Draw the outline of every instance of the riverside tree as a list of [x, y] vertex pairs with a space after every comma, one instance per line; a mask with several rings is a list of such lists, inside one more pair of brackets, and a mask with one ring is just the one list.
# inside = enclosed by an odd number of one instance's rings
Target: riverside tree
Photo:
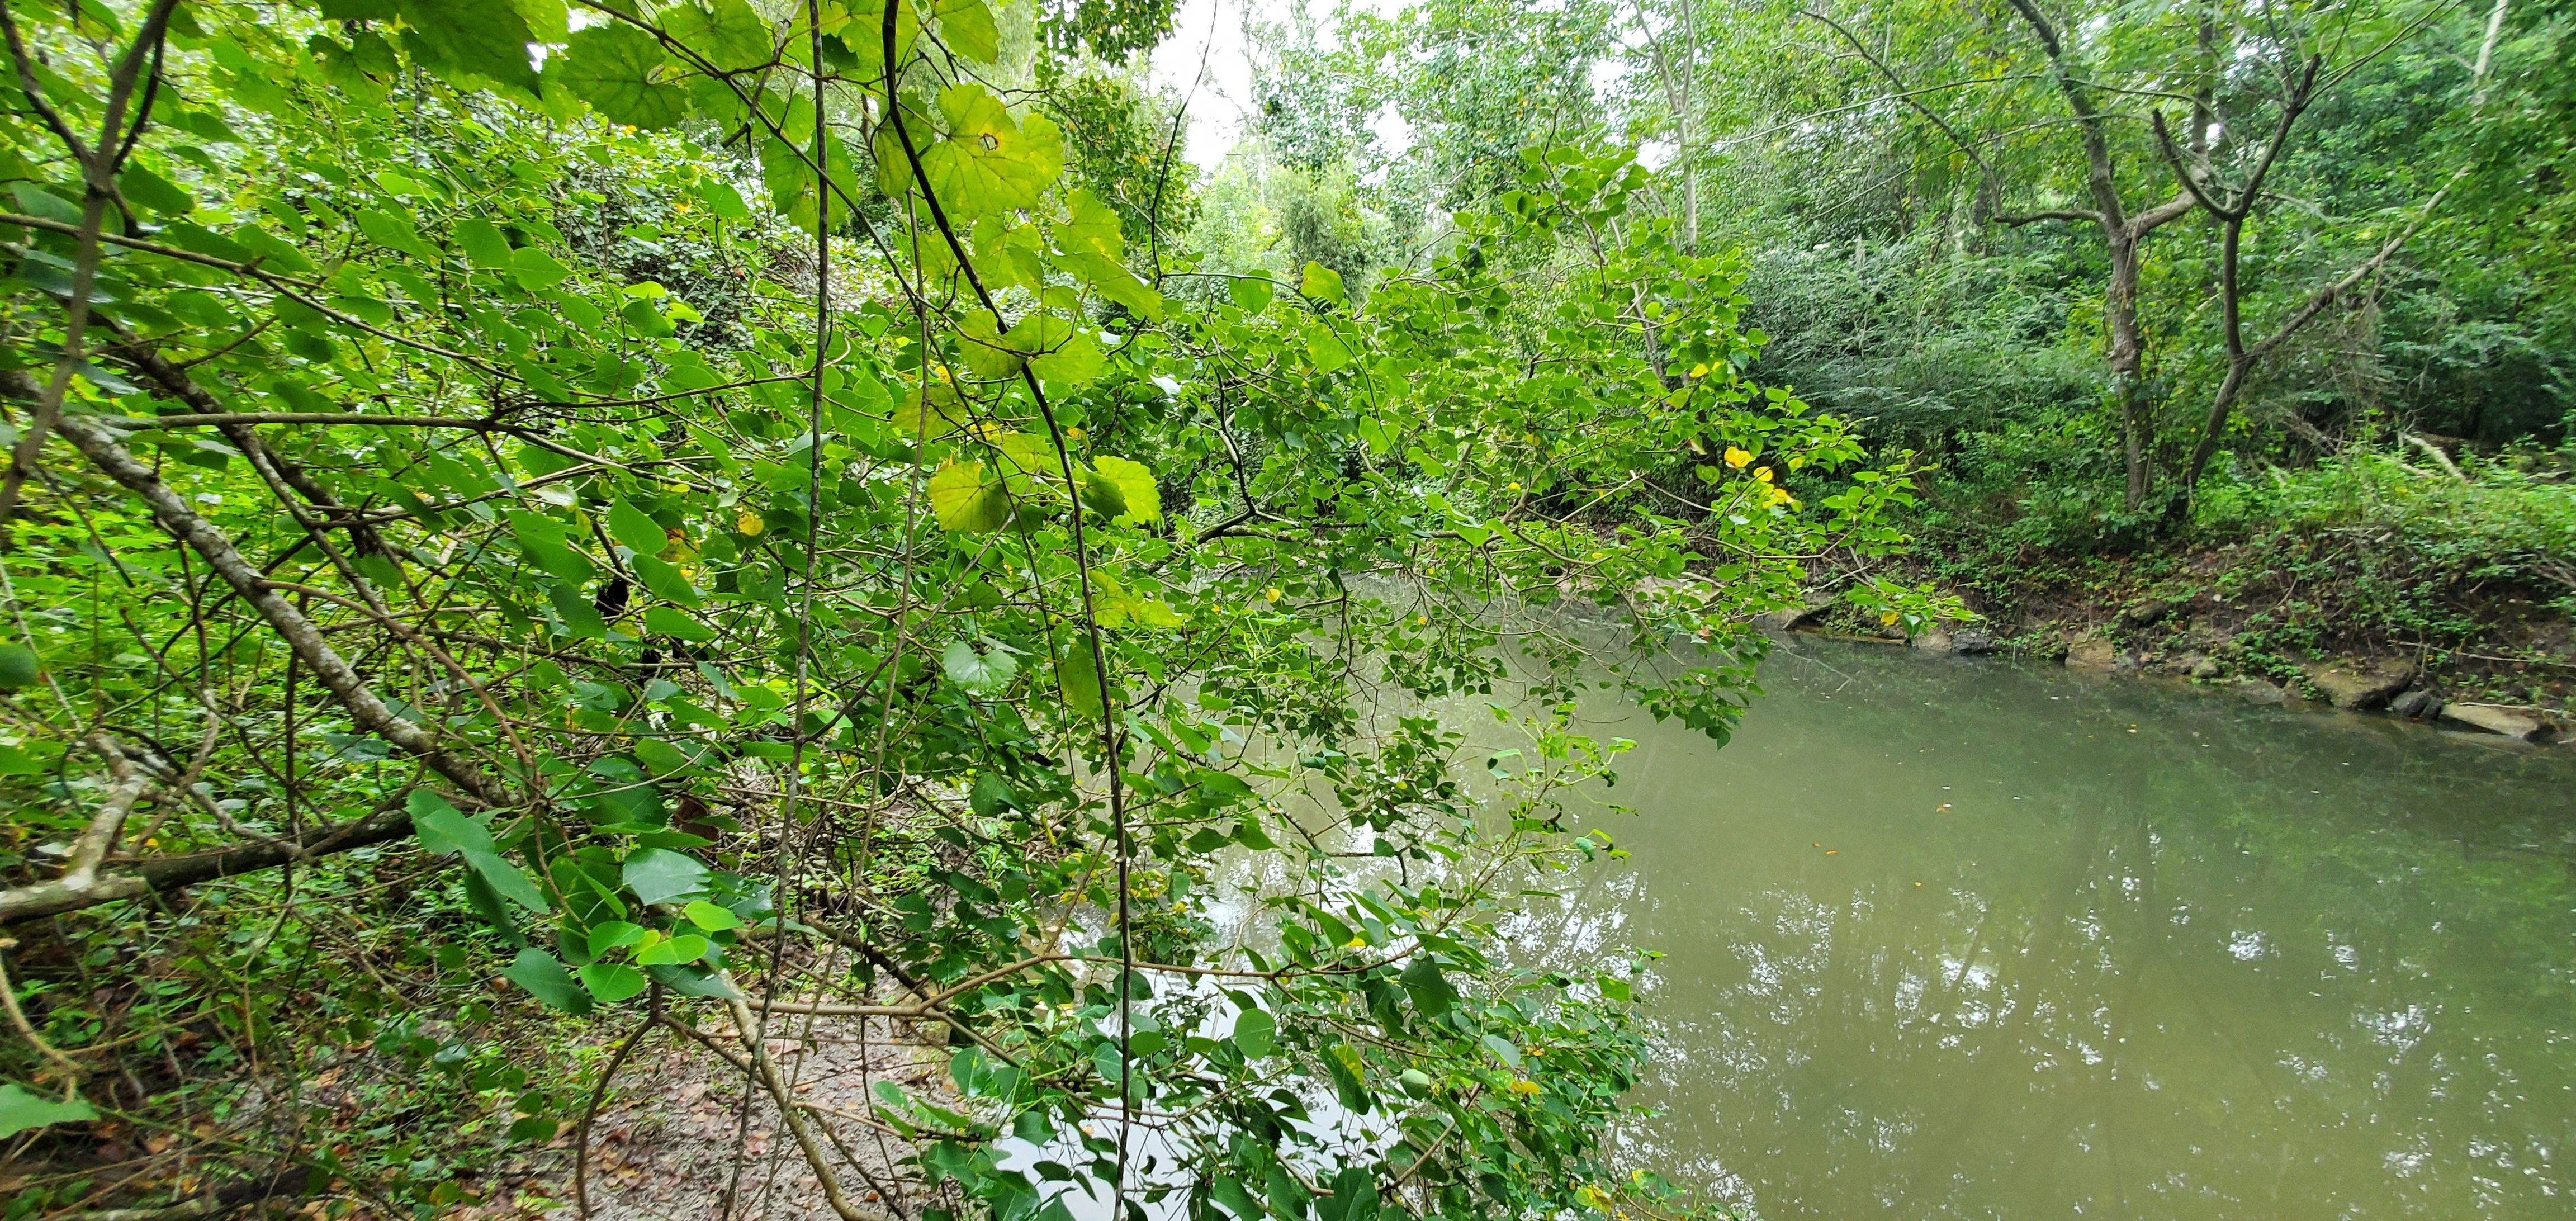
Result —
[[[1574, 693], [1604, 686], [1722, 739], [1753, 692], [1754, 616], [1801, 602], [1808, 569], [1889, 548], [1908, 469], [1868, 460], [1844, 423], [1750, 382], [1741, 270], [1628, 207], [1654, 180], [1623, 150], [1570, 136], [1525, 152], [1494, 207], [1459, 215], [1437, 258], [1357, 294], [1320, 264], [1291, 279], [1200, 274], [1158, 230], [1169, 214], [1131, 166], [1074, 174], [1034, 63], [1097, 36], [1126, 48], [1167, 11], [998, 12], [981, 0], [761, 2], [0, 3], [16, 85], [6, 116], [8, 428], [0, 717], [12, 1042], [0, 1126], [20, 1139], [10, 1215], [274, 1195], [421, 1215], [479, 1194], [474, 1149], [574, 1135], [643, 1039], [702, 1040], [766, 1096], [841, 1217], [1068, 1215], [1064, 1192], [1242, 1220], [1670, 1209], [1652, 1180], [1603, 1165], [1599, 1138], [1641, 1056], [1625, 965], [1549, 974], [1499, 958], [1494, 930], [1526, 885], [1608, 850], [1567, 824], [1620, 749], [1573, 730]], [[944, 1034], [956, 1052], [943, 1092], [877, 1080], [869, 1116], [811, 1109], [762, 1036], [819, 1004]], [[908, 1187], [863, 1192], [840, 1146], [854, 1124], [901, 1134]], [[323, 1063], [375, 1065], [374, 1112], [302, 1104]], [[1849, 596], [1892, 621], [1938, 613], [1931, 597], [1861, 576]], [[1473, 753], [1448, 709], [1490, 704], [1521, 747]], [[1244, 928], [1218, 928], [1212, 898], [1240, 877], [1267, 877]], [[113, 1166], [74, 1152], [84, 1123], [135, 1135]], [[1006, 1141], [1056, 1151], [1038, 1170], [1001, 1169]], [[1612, 607], [1606, 626], [1572, 626], [1557, 604]], [[1413, 711], [1363, 716], [1371, 691]], [[1124, 182], [1117, 206], [1075, 182]]]

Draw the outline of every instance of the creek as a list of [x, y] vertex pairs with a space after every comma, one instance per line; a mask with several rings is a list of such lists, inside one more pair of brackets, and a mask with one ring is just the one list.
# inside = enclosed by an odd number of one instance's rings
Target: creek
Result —
[[1660, 952], [1643, 995], [1656, 1056], [1615, 1139], [1617, 1156], [1761, 1217], [2052, 1218], [2566, 1218], [2576, 1200], [2576, 747], [2521, 747], [2367, 717], [2293, 711], [2182, 688], [2000, 660], [1926, 659], [1901, 649], [1800, 638], [1762, 664], [1763, 697], [1727, 747], [1605, 707], [1590, 731], [1636, 739], [1609, 797], [1635, 809], [1595, 818], [1631, 856], [1575, 875], [1519, 927], [1525, 954], [1592, 962], [1624, 945]]

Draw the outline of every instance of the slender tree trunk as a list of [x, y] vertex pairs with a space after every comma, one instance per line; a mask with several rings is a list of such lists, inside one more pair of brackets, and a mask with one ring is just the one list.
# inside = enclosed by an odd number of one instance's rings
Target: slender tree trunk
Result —
[[2125, 472], [2125, 508], [2134, 513], [2145, 503], [2153, 488], [2152, 449], [2155, 411], [2143, 379], [2145, 340], [2138, 315], [2137, 294], [2140, 276], [2139, 238], [2118, 230], [2109, 231], [2107, 245], [2112, 267], [2104, 301], [2106, 320], [2109, 331], [2108, 366], [2120, 412]]

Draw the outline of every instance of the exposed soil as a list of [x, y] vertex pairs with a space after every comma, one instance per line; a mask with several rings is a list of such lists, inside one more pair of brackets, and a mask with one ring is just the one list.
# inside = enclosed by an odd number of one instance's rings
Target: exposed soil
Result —
[[[2356, 589], [2306, 580], [2250, 549], [2228, 546], [2143, 563], [2099, 557], [1994, 591], [1958, 590], [1982, 622], [1940, 625], [1912, 641], [1919, 646], [2007, 652], [2122, 673], [2171, 675], [2243, 692], [2268, 683], [2282, 699], [2328, 702], [2333, 694], [2316, 683], [2320, 670], [2412, 669], [2401, 690], [2420, 690], [2441, 701], [2515, 708], [2544, 723], [2543, 737], [2576, 742], [2576, 625], [2550, 603], [2562, 592], [2495, 582], [2470, 582], [2418, 597], [2427, 611], [2455, 628], [2445, 633], [2403, 630], [2355, 609], [2363, 600]], [[1836, 604], [1798, 620], [1800, 628], [1895, 642], [1902, 634]]]

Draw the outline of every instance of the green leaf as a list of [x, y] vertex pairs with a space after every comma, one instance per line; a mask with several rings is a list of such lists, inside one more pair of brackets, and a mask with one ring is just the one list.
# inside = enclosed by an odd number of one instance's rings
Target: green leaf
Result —
[[703, 900], [689, 902], [683, 910], [685, 917], [699, 928], [709, 933], [742, 928], [742, 922], [732, 911]]
[[702, 603], [696, 590], [674, 565], [649, 555], [636, 555], [630, 561], [630, 566], [654, 596], [682, 606], [697, 607]]
[[1302, 270], [1300, 290], [1303, 295], [1314, 300], [1337, 304], [1345, 303], [1347, 299], [1343, 279], [1338, 273], [1313, 261], [1308, 261]]
[[1275, 1046], [1276, 1020], [1269, 1012], [1257, 1008], [1243, 1012], [1237, 1017], [1231, 1038], [1236, 1047], [1249, 1059], [1259, 1059], [1270, 1055]]
[[663, 740], [649, 737], [638, 737], [634, 743], [634, 753], [656, 776], [670, 776], [687, 770], [695, 760], [695, 756]]
[[729, 222], [749, 221], [751, 215], [749, 208], [739, 192], [733, 185], [718, 178], [709, 177], [698, 184], [697, 192], [701, 200], [718, 219]]
[[571, 1014], [586, 1014], [591, 1008], [591, 998], [553, 954], [535, 947], [521, 949], [513, 962], [502, 974], [551, 1008]]
[[1233, 302], [1248, 313], [1258, 314], [1267, 309], [1274, 299], [1274, 285], [1266, 275], [1237, 277], [1228, 281], [1228, 294]]
[[724, 977], [702, 964], [692, 962], [678, 965], [653, 965], [648, 968], [648, 974], [667, 988], [682, 995], [742, 1000], [742, 994], [727, 983]]
[[611, 505], [606, 515], [606, 527], [612, 538], [640, 556], [654, 556], [670, 545], [664, 528], [633, 501], [621, 497]]
[[949, 679], [972, 694], [988, 697], [998, 695], [1010, 686], [1018, 671], [1018, 662], [1008, 653], [998, 648], [988, 654], [978, 653], [966, 640], [952, 641], [942, 653], [942, 668]]
[[1119, 524], [1144, 524], [1159, 521], [1162, 515], [1159, 490], [1152, 470], [1143, 464], [1126, 458], [1105, 455], [1095, 458], [1092, 464], [1092, 476], [1116, 489], [1125, 509], [1115, 517]]
[[1087, 643], [1078, 636], [1057, 668], [1060, 690], [1069, 708], [1082, 715], [1096, 717], [1103, 712], [1103, 698], [1100, 677]]
[[1321, 374], [1330, 374], [1351, 364], [1351, 353], [1340, 337], [1327, 328], [1318, 328], [1308, 336], [1309, 355], [1317, 372]]
[[1260, 1202], [1251, 1195], [1235, 1177], [1219, 1176], [1211, 1185], [1211, 1199], [1239, 1221], [1264, 1221], [1266, 1214]]
[[440, 795], [425, 788], [415, 788], [407, 795], [406, 805], [422, 848], [434, 855], [451, 855], [461, 851], [494, 852], [495, 847], [489, 831], [466, 817]]
[[197, 224], [183, 221], [176, 221], [163, 225], [159, 239], [179, 248], [236, 263], [248, 262], [255, 256], [249, 247]]
[[928, 482], [927, 489], [934, 512], [943, 528], [952, 532], [977, 534], [998, 530], [1010, 520], [1011, 504], [1005, 483], [998, 473], [988, 475], [982, 462], [953, 462], [941, 468]]
[[23, 1131], [59, 1123], [89, 1121], [99, 1118], [95, 1109], [77, 1096], [65, 1101], [50, 1101], [26, 1091], [14, 1083], [0, 1083], [0, 1140], [12, 1137]]
[[496, 853], [467, 847], [461, 850], [462, 857], [497, 894], [533, 912], [542, 914], [552, 910], [542, 892], [525, 873]]
[[693, 643], [702, 643], [714, 640], [717, 635], [712, 629], [678, 610], [665, 606], [655, 606], [647, 610], [644, 616], [644, 625], [650, 631]]
[[938, 0], [932, 8], [939, 25], [939, 39], [951, 50], [970, 61], [980, 63], [994, 63], [999, 55], [999, 36], [994, 17], [984, 0]]
[[731, 71], [763, 66], [776, 58], [771, 28], [744, 0], [703, 0], [699, 3], [669, 7], [661, 15], [665, 32], [721, 70]]
[[587, 581], [596, 573], [589, 561], [565, 543], [563, 525], [538, 514], [512, 510], [506, 516], [514, 539], [538, 568], [561, 581], [577, 585]]
[[470, 871], [465, 874], [463, 887], [469, 904], [504, 940], [514, 947], [527, 945], [527, 939], [519, 930], [509, 904], [497, 894], [479, 872]]
[[645, 904], [659, 904], [706, 892], [710, 872], [706, 866], [684, 855], [664, 849], [642, 848], [629, 855], [622, 866], [623, 883]]
[[540, 84], [528, 49], [532, 43], [560, 41], [566, 24], [562, 0], [400, 0], [400, 14], [411, 29], [404, 41], [421, 65], [451, 80], [476, 78], [534, 93]]
[[1094, 333], [1086, 329], [1071, 329], [1048, 345], [1048, 349], [1033, 358], [1030, 363], [1037, 375], [1046, 383], [1070, 387], [1084, 386], [1098, 380], [1105, 366], [1105, 356]]
[[453, 227], [454, 236], [465, 251], [469, 261], [479, 268], [507, 270], [513, 266], [513, 250], [502, 232], [488, 220], [478, 217], [467, 217], [457, 221]]
[[1484, 1047], [1490, 1050], [1510, 1068], [1517, 1070], [1523, 1065], [1520, 1051], [1509, 1041], [1497, 1035], [1488, 1033], [1481, 1037], [1481, 1042]]
[[594, 927], [588, 934], [587, 947], [592, 958], [604, 957], [613, 950], [636, 944], [642, 940], [646, 930], [629, 922], [612, 920]]
[[706, 954], [711, 945], [707, 938], [693, 934], [684, 934], [646, 945], [636, 953], [636, 963], [647, 966], [672, 966], [696, 961]]
[[[1006, 339], [999, 330], [996, 318], [990, 311], [970, 310], [960, 315], [957, 328], [957, 350], [968, 371], [985, 380], [999, 380], [1014, 376], [1022, 365], [1025, 352], [1041, 345], [1015, 350], [1027, 338]], [[1014, 329], [1014, 336], [1029, 324]]]
[[118, 175], [119, 189], [127, 199], [165, 217], [179, 216], [193, 209], [194, 199], [185, 190], [148, 168], [138, 164], [129, 166]]
[[650, 982], [643, 973], [634, 967], [622, 964], [592, 963], [581, 968], [579, 974], [581, 983], [600, 1003], [616, 1004], [645, 990]]
[[1436, 962], [1427, 956], [1418, 956], [1400, 975], [1399, 982], [1411, 997], [1417, 1010], [1427, 1019], [1437, 1019], [1449, 1011], [1456, 999], [1455, 989], [1445, 978]]
[[937, 103], [946, 123], [946, 137], [921, 153], [924, 174], [941, 201], [956, 213], [971, 217], [1036, 206], [1042, 194], [1063, 172], [1064, 156], [1059, 129], [1042, 115], [1032, 115], [1023, 123], [1015, 121], [1004, 104], [980, 83], [964, 82], [941, 90]]
[[650, 32], [624, 22], [608, 21], [571, 34], [560, 63], [549, 65], [549, 79], [560, 84], [611, 121], [647, 130], [668, 129], [686, 117], [689, 107], [688, 93], [669, 79], [680, 69]]
[[357, 212], [352, 218], [362, 233], [377, 244], [431, 263], [439, 262], [439, 254], [416, 232], [410, 219], [375, 210]]
[[514, 277], [522, 287], [531, 291], [541, 291], [557, 284], [570, 276], [570, 269], [540, 249], [529, 247], [514, 251], [510, 258]]
[[1268, 1169], [1265, 1182], [1268, 1201], [1281, 1218], [1291, 1221], [1300, 1221], [1308, 1215], [1312, 1196], [1284, 1166], [1274, 1163]]

